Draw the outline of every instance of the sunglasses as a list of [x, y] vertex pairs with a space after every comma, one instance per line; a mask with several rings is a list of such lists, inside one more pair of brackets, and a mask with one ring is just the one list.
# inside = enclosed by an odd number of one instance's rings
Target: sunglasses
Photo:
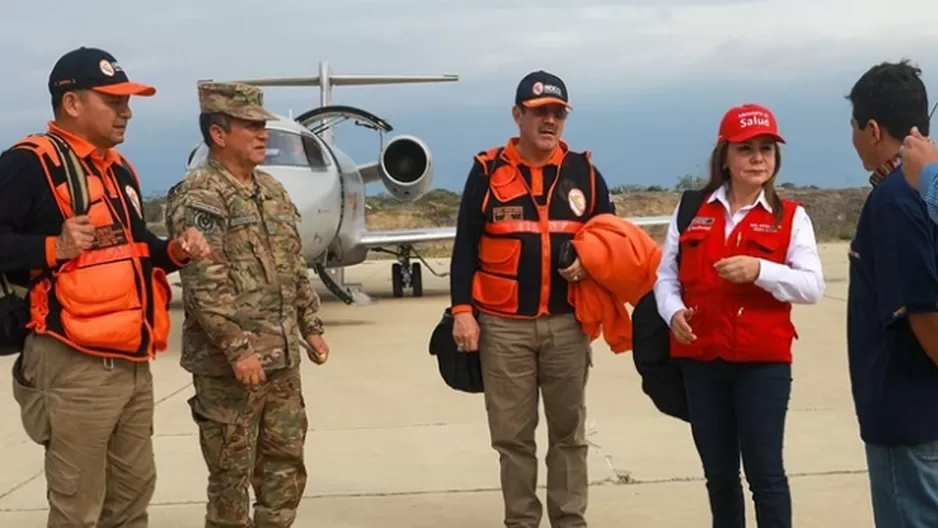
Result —
[[533, 113], [536, 117], [543, 118], [550, 115], [559, 120], [564, 120], [568, 117], [568, 112], [566, 108], [560, 106], [550, 105], [546, 105], [544, 106], [536, 107], [528, 109], [528, 111]]

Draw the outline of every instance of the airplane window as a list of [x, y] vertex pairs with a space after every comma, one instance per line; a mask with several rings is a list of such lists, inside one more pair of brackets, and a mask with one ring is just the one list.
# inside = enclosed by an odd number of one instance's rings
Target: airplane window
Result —
[[315, 170], [325, 168], [328, 164], [322, 150], [315, 139], [294, 133], [277, 130], [269, 130], [267, 149], [264, 165], [296, 166], [309, 167]]
[[314, 169], [324, 169], [328, 164], [322, 148], [314, 138], [303, 135], [301, 138], [306, 150], [308, 163]]
[[270, 130], [267, 145], [267, 150], [264, 163], [266, 165], [297, 166], [309, 166], [303, 142], [300, 136], [292, 133], [275, 130]]

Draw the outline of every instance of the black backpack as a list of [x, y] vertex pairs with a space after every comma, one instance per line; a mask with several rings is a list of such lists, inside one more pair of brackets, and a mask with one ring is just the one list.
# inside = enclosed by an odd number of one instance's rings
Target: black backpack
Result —
[[[51, 269], [31, 279], [26, 287], [16, 285], [10, 282], [6, 274], [0, 272], [0, 356], [19, 354], [24, 348], [26, 339], [30, 331], [26, 326], [30, 319], [28, 295], [31, 289], [51, 274]], [[53, 134], [47, 134], [56, 149], [58, 156], [65, 168], [69, 190], [76, 215], [85, 214], [89, 205], [89, 199], [86, 176], [80, 162], [64, 140]]]
[[453, 337], [454, 318], [449, 307], [444, 310], [443, 316], [432, 332], [429, 343], [429, 353], [437, 359], [439, 372], [446, 385], [455, 390], [468, 393], [484, 393], [480, 356], [479, 351], [459, 351]]
[[[683, 377], [679, 366], [673, 363], [670, 354], [670, 328], [658, 313], [653, 289], [643, 297], [635, 306], [631, 315], [633, 338], [632, 356], [636, 369], [642, 378], [642, 390], [652, 401], [658, 410], [667, 415], [689, 423], [689, 416]], [[677, 231], [682, 234], [704, 201], [705, 193], [697, 189], [683, 192], [677, 216]], [[679, 248], [677, 256], [678, 264], [681, 257]]]

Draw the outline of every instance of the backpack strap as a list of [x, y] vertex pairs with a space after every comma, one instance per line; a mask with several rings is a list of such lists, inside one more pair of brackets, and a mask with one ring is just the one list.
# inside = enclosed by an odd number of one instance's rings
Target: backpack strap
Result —
[[[677, 227], [679, 235], [683, 233], [697, 213], [703, 202], [706, 195], [703, 190], [688, 190], [683, 192], [680, 201], [677, 214]], [[677, 263], [680, 264], [681, 258], [681, 251], [679, 243], [676, 258]]]
[[[90, 206], [90, 200], [87, 182], [87, 177], [82, 164], [73, 151], [64, 140], [54, 133], [46, 133], [45, 136], [50, 140], [65, 171], [66, 179], [72, 204], [72, 208], [76, 216], [85, 214]], [[10, 283], [5, 273], [0, 272], [0, 297], [15, 294], [14, 284]], [[41, 273], [29, 280], [26, 290], [30, 290], [53, 273], [54, 270], [46, 269]], [[55, 190], [50, 189], [54, 196]]]
[[84, 171], [82, 164], [73, 151], [63, 139], [52, 133], [46, 134], [52, 142], [64, 166], [73, 210], [76, 216], [85, 214], [90, 206], [89, 201], [90, 201], [87, 182], [87, 176]]

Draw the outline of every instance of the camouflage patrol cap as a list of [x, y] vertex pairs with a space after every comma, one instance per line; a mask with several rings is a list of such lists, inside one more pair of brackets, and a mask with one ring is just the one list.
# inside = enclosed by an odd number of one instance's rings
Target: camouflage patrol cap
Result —
[[263, 92], [257, 87], [242, 83], [208, 82], [200, 82], [198, 86], [200, 109], [201, 113], [220, 113], [248, 121], [265, 121], [277, 119], [274, 115], [263, 108]]

